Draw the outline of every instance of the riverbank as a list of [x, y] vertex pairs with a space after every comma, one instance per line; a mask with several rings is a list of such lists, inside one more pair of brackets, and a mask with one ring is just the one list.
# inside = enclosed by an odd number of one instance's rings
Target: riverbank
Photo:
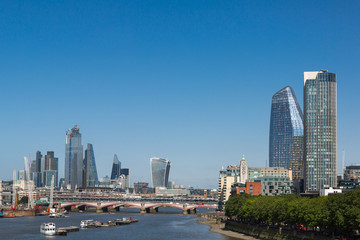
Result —
[[225, 224], [221, 220], [225, 217], [224, 214], [220, 213], [206, 213], [204, 214], [199, 214], [197, 215], [197, 219], [198, 223], [210, 226], [210, 231], [225, 235], [226, 236], [242, 240], [256, 240], [258, 239], [238, 232], [226, 229], [225, 228]]

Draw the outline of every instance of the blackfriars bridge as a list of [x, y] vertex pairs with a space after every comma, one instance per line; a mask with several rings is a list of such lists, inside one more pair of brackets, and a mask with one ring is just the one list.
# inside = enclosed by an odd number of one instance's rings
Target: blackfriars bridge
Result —
[[55, 197], [53, 202], [58, 202], [58, 207], [73, 211], [86, 210], [86, 207], [95, 208], [97, 213], [108, 212], [113, 212], [118, 211], [122, 208], [136, 208], [140, 209], [140, 213], [153, 213], [158, 212], [158, 208], [174, 208], [181, 209], [184, 214], [194, 214], [198, 208], [215, 209], [218, 207], [217, 202], [213, 200], [201, 199], [193, 200], [195, 199], [180, 199], [182, 200], [175, 199], [157, 198], [135, 199], [127, 198], [129, 199], [120, 199], [102, 198], [98, 199], [94, 198], [59, 198]]

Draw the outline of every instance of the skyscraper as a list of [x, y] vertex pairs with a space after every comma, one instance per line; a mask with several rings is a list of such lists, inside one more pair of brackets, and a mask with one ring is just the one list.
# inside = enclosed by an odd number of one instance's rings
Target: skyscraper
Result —
[[42, 174], [43, 180], [42, 178], [43, 184], [41, 185], [46, 186], [51, 186], [52, 175], [53, 177], [54, 175], [54, 181], [55, 181], [54, 185], [56, 188], [58, 181], [58, 158], [55, 157], [53, 151], [47, 151], [47, 154], [43, 157], [42, 158], [42, 165], [43, 171], [42, 169]]
[[304, 157], [305, 165], [305, 190], [309, 191], [314, 190], [319, 190], [328, 187], [336, 187], [336, 162], [337, 134], [336, 130], [337, 124], [337, 119], [336, 74], [330, 73], [326, 70], [319, 70], [321, 71], [304, 72], [304, 101], [305, 151]]
[[171, 162], [169, 160], [161, 158], [152, 158], [151, 157], [150, 162], [152, 177], [153, 188], [160, 187], [166, 187], [168, 186], [168, 182], [169, 176], [170, 166]]
[[283, 167], [287, 169], [291, 168], [293, 171], [293, 176], [294, 180], [298, 180], [303, 179], [303, 137], [304, 133], [303, 120], [303, 115], [293, 90], [289, 85], [274, 94], [272, 98], [270, 127], [269, 142], [269, 167]]
[[76, 126], [70, 130], [66, 133], [65, 160], [65, 185], [70, 185], [73, 190], [77, 185], [78, 187], [82, 186], [83, 160], [83, 147], [81, 144], [81, 135], [79, 131], [79, 127]]
[[98, 179], [97, 171], [96, 166], [94, 153], [93, 146], [92, 144], [87, 144], [87, 149], [85, 150], [84, 167], [84, 178], [83, 183], [84, 187], [94, 187], [94, 186], [99, 184]]
[[118, 159], [117, 155], [115, 153], [114, 155], [113, 164], [112, 166], [111, 179], [115, 179], [119, 177], [121, 172], [121, 163]]

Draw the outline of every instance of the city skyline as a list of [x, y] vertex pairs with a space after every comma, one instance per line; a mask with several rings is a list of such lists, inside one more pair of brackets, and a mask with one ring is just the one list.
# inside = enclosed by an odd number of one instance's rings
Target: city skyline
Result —
[[172, 160], [171, 180], [186, 186], [216, 187], [218, 171], [223, 166], [240, 163], [243, 153], [251, 166], [264, 166], [268, 162], [270, 99], [275, 91], [289, 85], [293, 88], [303, 110], [303, 72], [328, 69], [338, 75], [337, 154], [337, 171], [341, 174], [341, 150], [346, 149], [345, 165], [359, 162], [359, 140], [355, 137], [360, 130], [357, 120], [360, 114], [354, 107], [360, 98], [356, 91], [360, 86], [358, 68], [360, 29], [360, 2], [323, 1], [294, 3], [261, 1], [257, 2], [167, 2], [149, 3], [109, 1], [101, 4], [93, 2], [79, 4], [68, 2], [61, 4], [48, 2], [34, 3], [0, 2], [1, 11], [0, 40], [2, 83], [0, 98], [2, 117], [0, 147], [0, 179], [12, 179], [12, 169], [23, 170], [23, 156], [31, 155], [34, 161], [36, 150], [53, 150], [59, 159], [59, 179], [65, 171], [64, 131], [76, 124], [80, 125], [83, 143], [93, 143], [99, 177], [110, 175], [114, 152], [131, 171], [131, 181], [151, 182], [148, 159], [153, 156], [161, 156]]

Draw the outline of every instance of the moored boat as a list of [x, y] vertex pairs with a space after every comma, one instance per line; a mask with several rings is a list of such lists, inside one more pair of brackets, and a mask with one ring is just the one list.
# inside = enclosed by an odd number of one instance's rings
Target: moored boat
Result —
[[86, 228], [95, 221], [93, 220], [82, 220], [80, 223], [80, 227], [82, 228]]
[[60, 213], [50, 213], [49, 216], [51, 218], [62, 218], [66, 217], [64, 214]]
[[40, 229], [40, 233], [41, 233], [45, 235], [55, 235], [56, 233], [56, 228], [55, 223], [43, 223], [42, 225], [41, 223]]

